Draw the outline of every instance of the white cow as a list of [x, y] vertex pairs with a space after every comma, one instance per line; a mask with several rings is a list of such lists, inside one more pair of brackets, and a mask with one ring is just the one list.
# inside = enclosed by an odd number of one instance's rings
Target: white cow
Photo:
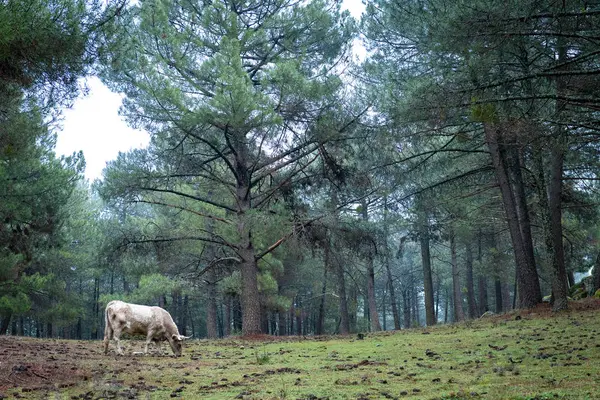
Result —
[[179, 334], [178, 329], [169, 313], [161, 307], [140, 305], [127, 303], [116, 300], [108, 303], [105, 312], [105, 316], [104, 353], [107, 354], [109, 342], [113, 337], [116, 342], [118, 355], [123, 355], [123, 351], [120, 345], [120, 335], [123, 332], [133, 335], [146, 335], [146, 340], [144, 352], [147, 355], [149, 342], [167, 340], [176, 356], [181, 356], [183, 340], [190, 338]]

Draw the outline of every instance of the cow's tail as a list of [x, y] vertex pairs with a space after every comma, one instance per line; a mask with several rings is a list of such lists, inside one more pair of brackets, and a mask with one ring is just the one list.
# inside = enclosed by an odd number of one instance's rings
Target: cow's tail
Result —
[[105, 327], [103, 345], [104, 350], [104, 354], [108, 354], [108, 347], [109, 343], [113, 338], [113, 331], [109, 318], [109, 310], [110, 308], [108, 304], [105, 309]]
[[108, 303], [105, 309], [105, 326], [104, 339], [108, 341], [113, 339], [114, 330], [110, 319], [111, 317], [111, 306], [110, 308], [111, 303]]
[[110, 306], [109, 308], [108, 304], [105, 310], [105, 338], [108, 338], [108, 340], [112, 340], [113, 338], [113, 334], [112, 323], [111, 325], [109, 318], [110, 320], [109, 312]]

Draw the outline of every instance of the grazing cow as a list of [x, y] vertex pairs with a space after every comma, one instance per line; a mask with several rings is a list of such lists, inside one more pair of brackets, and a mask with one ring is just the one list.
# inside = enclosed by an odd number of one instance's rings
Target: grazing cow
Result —
[[105, 316], [104, 353], [107, 354], [109, 342], [113, 337], [116, 342], [118, 355], [123, 355], [123, 351], [120, 345], [120, 335], [123, 332], [133, 335], [146, 335], [146, 340], [144, 352], [147, 355], [149, 343], [153, 341], [156, 342], [164, 340], [168, 341], [174, 354], [179, 357], [182, 351], [182, 340], [190, 338], [179, 334], [178, 329], [169, 313], [161, 307], [140, 305], [127, 303], [116, 300], [108, 303], [105, 312]]

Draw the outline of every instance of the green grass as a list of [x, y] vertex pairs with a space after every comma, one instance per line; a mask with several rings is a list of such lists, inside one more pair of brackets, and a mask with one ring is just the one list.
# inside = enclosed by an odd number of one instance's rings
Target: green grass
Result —
[[[266, 338], [260, 341], [246, 341], [241, 339], [197, 340], [188, 343], [181, 358], [132, 356], [118, 357], [100, 355], [100, 342], [75, 342], [98, 348], [93, 357], [81, 360], [79, 368], [89, 371], [89, 379], [73, 386], [55, 390], [53, 394], [69, 398], [96, 398], [101, 397], [157, 399], [174, 398], [195, 399], [379, 399], [383, 398], [438, 399], [599, 399], [600, 387], [600, 313], [596, 311], [576, 311], [551, 318], [525, 314], [518, 321], [513, 314], [467, 323], [365, 335], [364, 340], [357, 340], [356, 336], [317, 338]], [[130, 352], [141, 350], [142, 342], [129, 340]]]

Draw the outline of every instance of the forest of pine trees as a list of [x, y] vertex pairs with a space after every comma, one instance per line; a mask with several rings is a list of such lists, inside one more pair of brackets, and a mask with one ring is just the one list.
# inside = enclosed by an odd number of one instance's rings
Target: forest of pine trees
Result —
[[[6, 0], [0, 6], [0, 334], [87, 339], [102, 338], [105, 304], [114, 299], [163, 307], [170, 312], [183, 335], [213, 338], [237, 334], [314, 335], [401, 329], [477, 318], [487, 311], [498, 313], [550, 301], [555, 312], [568, 309], [570, 300], [595, 293], [600, 286], [600, 4], [594, 1], [522, 0], [503, 1], [369, 0], [359, 21], [334, 0]], [[121, 114], [130, 126], [147, 131], [151, 139], [148, 147], [123, 153], [107, 164], [101, 180], [84, 180], [85, 155], [56, 156], [54, 143], [61, 128], [61, 112], [85, 92], [85, 77], [99, 76], [108, 88], [124, 95]], [[578, 282], [595, 265], [592, 276]]]

